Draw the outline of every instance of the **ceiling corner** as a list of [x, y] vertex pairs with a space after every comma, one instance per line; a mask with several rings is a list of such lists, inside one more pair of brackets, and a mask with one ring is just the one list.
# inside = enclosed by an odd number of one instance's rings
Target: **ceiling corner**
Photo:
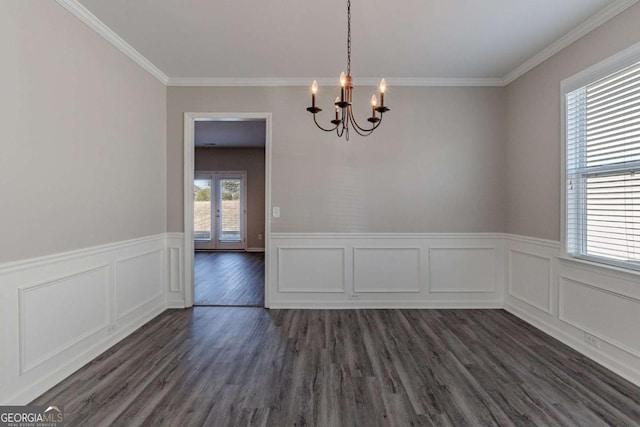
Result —
[[605, 23], [636, 3], [640, 0], [619, 0], [612, 3], [590, 18], [542, 50], [502, 78], [504, 87], [508, 85], [517, 79], [587, 34]]
[[55, 0], [59, 4], [119, 50], [166, 86], [169, 81], [169, 77], [134, 48], [118, 35], [80, 3], [76, 0]]

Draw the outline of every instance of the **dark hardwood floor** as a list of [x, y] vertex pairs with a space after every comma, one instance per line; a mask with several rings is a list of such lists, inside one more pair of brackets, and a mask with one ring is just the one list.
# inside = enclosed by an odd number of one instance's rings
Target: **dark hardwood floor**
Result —
[[264, 253], [228, 252], [196, 252], [194, 260], [194, 304], [199, 305], [264, 306]]
[[255, 308], [198, 308], [165, 312], [32, 403], [42, 405], [63, 404], [69, 426], [245, 426], [492, 426], [640, 426], [640, 389], [550, 337], [502, 310], [270, 310]]

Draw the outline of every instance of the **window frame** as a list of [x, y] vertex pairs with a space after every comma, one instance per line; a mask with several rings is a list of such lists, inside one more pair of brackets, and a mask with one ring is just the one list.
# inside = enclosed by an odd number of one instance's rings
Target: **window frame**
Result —
[[[581, 253], [577, 254], [569, 252], [568, 243], [570, 237], [568, 233], [568, 208], [569, 198], [567, 182], [567, 101], [567, 95], [577, 90], [630, 66], [640, 62], [640, 43], [636, 43], [630, 47], [601, 61], [570, 77], [561, 81], [560, 87], [561, 115], [561, 250], [563, 258], [598, 264], [605, 267], [621, 268], [634, 273], [640, 273], [640, 266], [611, 258], [589, 255]], [[584, 253], [585, 232], [581, 235], [576, 237]]]

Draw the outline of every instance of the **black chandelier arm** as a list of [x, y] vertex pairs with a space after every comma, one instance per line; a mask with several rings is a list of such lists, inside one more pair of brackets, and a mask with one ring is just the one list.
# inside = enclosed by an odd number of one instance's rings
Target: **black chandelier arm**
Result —
[[380, 120], [374, 124], [373, 124], [372, 128], [368, 129], [366, 129], [360, 126], [357, 122], [355, 118], [355, 116], [351, 108], [349, 109], [349, 114], [350, 120], [354, 125], [354, 129], [359, 135], [364, 136], [368, 136], [373, 133], [381, 123], [382, 121], [382, 117], [383, 115], [381, 114]]
[[[371, 135], [376, 128], [380, 125], [380, 121], [382, 121], [382, 117], [377, 123], [374, 123], [372, 127], [370, 129], [366, 129], [359, 125], [353, 112], [353, 107], [350, 112], [351, 120], [353, 123], [354, 128], [358, 134], [359, 135], [363, 136], [367, 136]], [[364, 132], [365, 135], [363, 135]]]
[[330, 129], [326, 129], [319, 124], [316, 117], [316, 114], [313, 114], [314, 123], [315, 123], [317, 127], [323, 131], [328, 132], [332, 132], [338, 129], [339, 125], [339, 124], [334, 127]]
[[346, 133], [346, 137], [348, 141], [349, 133], [349, 124], [348, 119], [347, 112], [345, 108], [343, 108], [341, 112], [341, 121], [336, 126], [336, 135], [340, 138]]

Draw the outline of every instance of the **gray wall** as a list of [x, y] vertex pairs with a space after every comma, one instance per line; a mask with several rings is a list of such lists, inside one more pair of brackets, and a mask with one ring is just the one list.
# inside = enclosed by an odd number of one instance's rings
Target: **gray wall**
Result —
[[[272, 183], [272, 205], [281, 207], [281, 218], [272, 220], [272, 232], [499, 232], [504, 230], [504, 106], [503, 88], [391, 87], [385, 99], [392, 109], [375, 135], [365, 138], [355, 136], [348, 142], [317, 130], [305, 108], [310, 102], [309, 89], [300, 87], [274, 88], [221, 88], [169, 87], [167, 101], [168, 231], [183, 231], [183, 112], [273, 112]], [[374, 88], [358, 87], [355, 105], [358, 118], [369, 115], [368, 100]], [[319, 103], [326, 108], [320, 116], [322, 121], [329, 121], [336, 88], [321, 88]]]
[[[0, 22], [1, 91], [0, 200], [0, 261], [16, 260], [169, 231], [182, 231], [182, 154], [183, 112], [273, 112], [273, 205], [282, 207], [282, 218], [273, 221], [273, 232], [467, 232], [500, 231], [558, 240], [560, 236], [560, 81], [640, 40], [640, 3], [632, 7], [504, 88], [421, 88], [391, 87], [386, 99], [392, 110], [375, 136], [344, 141], [315, 129], [305, 108], [310, 101], [307, 88], [166, 88], [54, 2], [4, 2]], [[367, 99], [374, 89], [358, 87], [356, 106], [359, 117], [367, 116]], [[335, 88], [321, 88], [320, 103], [326, 108], [320, 118], [328, 120]]]
[[166, 126], [166, 88], [160, 83], [55, 2], [3, 1], [0, 16], [0, 120], [0, 262], [22, 259], [166, 232]]
[[[264, 248], [265, 218], [265, 148], [195, 148], [195, 171], [247, 171], [246, 193], [247, 213], [247, 248]], [[264, 239], [258, 240], [258, 234], [262, 234]]]
[[543, 63], [508, 86], [506, 90], [507, 132], [506, 157], [506, 180], [507, 232], [517, 234], [560, 241], [561, 189], [560, 169], [561, 165], [561, 108], [560, 81], [640, 41], [640, 4], [636, 4]]

